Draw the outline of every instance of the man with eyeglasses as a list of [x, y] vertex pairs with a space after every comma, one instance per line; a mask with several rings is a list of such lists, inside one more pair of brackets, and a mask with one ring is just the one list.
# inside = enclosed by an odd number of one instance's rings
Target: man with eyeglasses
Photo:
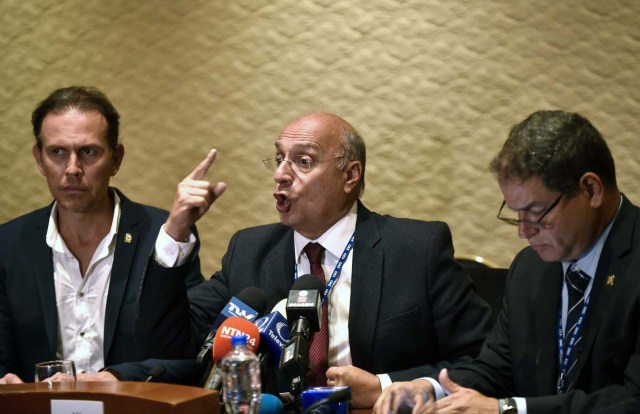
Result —
[[[363, 191], [366, 158], [364, 141], [351, 125], [335, 114], [311, 113], [293, 120], [282, 130], [275, 144], [275, 156], [263, 162], [273, 174], [275, 206], [280, 215], [280, 223], [246, 229], [234, 234], [221, 267], [208, 281], [190, 291], [191, 316], [179, 269], [150, 265], [143, 287], [141, 302], [138, 338], [155, 357], [163, 357], [165, 352], [183, 352], [185, 356], [195, 354], [216, 316], [231, 297], [247, 286], [257, 286], [266, 293], [269, 309], [287, 296], [297, 276], [314, 272], [308, 243], [318, 243], [324, 251], [319, 260], [325, 279], [335, 282], [328, 294], [328, 344], [324, 344], [324, 361], [312, 361], [312, 375], [316, 366], [329, 365], [309, 380], [307, 385], [351, 385], [354, 407], [372, 407], [382, 388], [392, 382], [437, 373], [439, 369], [467, 361], [477, 354], [490, 326], [491, 314], [488, 306], [475, 294], [468, 276], [454, 260], [450, 230], [445, 223], [393, 218], [371, 212], [358, 200]], [[181, 184], [164, 230], [176, 241], [186, 240], [188, 228], [200, 218], [219, 194], [222, 183], [212, 184], [202, 178], [214, 159], [209, 157]], [[320, 348], [312, 335], [310, 348]], [[152, 298], [168, 298], [162, 303]], [[337, 276], [333, 269], [342, 269]]]
[[490, 165], [505, 199], [497, 217], [517, 227], [519, 237], [527, 239], [530, 245], [517, 255], [509, 270], [503, 309], [478, 358], [468, 365], [440, 373], [438, 382], [427, 378], [405, 383], [394, 384], [383, 392], [374, 409], [376, 413], [396, 412], [405, 405], [414, 406], [413, 412], [536, 413], [640, 413], [640, 263], [640, 211], [618, 190], [613, 158], [603, 138], [588, 120], [577, 114], [558, 111], [541, 111], [533, 114], [512, 129], [504, 147]]

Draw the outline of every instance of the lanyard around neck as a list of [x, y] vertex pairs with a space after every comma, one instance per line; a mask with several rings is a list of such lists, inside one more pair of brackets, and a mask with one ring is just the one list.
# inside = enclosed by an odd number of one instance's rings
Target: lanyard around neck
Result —
[[576, 360], [574, 349], [580, 334], [589, 303], [590, 299], [590, 295], [584, 298], [584, 302], [574, 329], [568, 342], [565, 344], [562, 320], [562, 310], [559, 311], [558, 322], [558, 343], [560, 363], [560, 375], [558, 380], [557, 389], [559, 394], [566, 391], [565, 377], [571, 361]]
[[[338, 261], [331, 275], [331, 276], [326, 284], [323, 296], [322, 303], [325, 303], [332, 288], [335, 283], [338, 279], [341, 272], [344, 264], [350, 253], [353, 247], [355, 233], [352, 235]], [[297, 279], [299, 277], [298, 270], [298, 266], [296, 261], [294, 271], [294, 279]]]

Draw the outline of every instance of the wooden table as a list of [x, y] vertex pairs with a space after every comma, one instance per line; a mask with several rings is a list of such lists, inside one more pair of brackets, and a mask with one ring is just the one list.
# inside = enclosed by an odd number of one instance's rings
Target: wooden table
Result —
[[0, 385], [0, 413], [50, 414], [51, 410], [51, 400], [79, 400], [104, 401], [104, 414], [137, 414], [141, 413], [168, 414], [220, 414], [220, 398], [219, 393], [201, 388], [169, 384], [136, 382], [56, 382], [52, 383], [32, 383], [9, 385]]

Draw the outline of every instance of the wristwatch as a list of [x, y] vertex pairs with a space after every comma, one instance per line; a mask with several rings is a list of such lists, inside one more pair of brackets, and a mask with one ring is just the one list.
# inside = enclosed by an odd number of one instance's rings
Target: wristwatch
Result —
[[500, 399], [498, 400], [499, 410], [499, 414], [516, 414], [518, 413], [517, 406], [514, 399], [510, 398], [505, 398], [507, 399]]

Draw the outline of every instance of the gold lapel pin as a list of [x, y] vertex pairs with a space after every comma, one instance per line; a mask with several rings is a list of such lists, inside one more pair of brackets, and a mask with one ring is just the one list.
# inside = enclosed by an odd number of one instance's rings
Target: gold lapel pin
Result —
[[613, 286], [615, 279], [615, 275], [612, 274], [607, 277], [607, 279], [606, 283], [607, 287], [609, 287]]
[[129, 244], [133, 241], [133, 237], [131, 233], [126, 233], [124, 236], [124, 243]]

